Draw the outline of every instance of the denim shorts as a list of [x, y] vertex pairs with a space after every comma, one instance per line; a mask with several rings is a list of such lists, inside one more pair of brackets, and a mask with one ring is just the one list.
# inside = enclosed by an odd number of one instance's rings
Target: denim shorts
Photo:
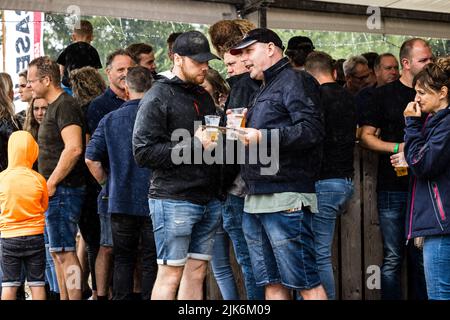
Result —
[[54, 195], [49, 198], [49, 205], [46, 214], [46, 223], [49, 241], [50, 252], [54, 252], [75, 251], [75, 240], [78, 229], [78, 223], [84, 199], [85, 199], [85, 187], [72, 187], [58, 186]]
[[113, 247], [112, 231], [111, 222], [111, 214], [105, 214], [99, 213], [100, 223], [100, 246], [107, 247]]
[[280, 212], [255, 214], [244, 212], [243, 221], [243, 230], [248, 246], [254, 274], [257, 285], [261, 286], [280, 283], [286, 287], [298, 290], [312, 289], [321, 283], [318, 272], [315, 256], [314, 238], [312, 230], [313, 215], [306, 207], [301, 210], [290, 212], [284, 211]]
[[3, 273], [2, 287], [19, 287], [22, 282], [21, 276], [24, 265], [26, 272], [26, 278], [29, 286], [45, 286], [45, 265], [46, 261], [44, 236], [42, 235], [24, 236], [1, 239], [2, 243], [2, 254], [1, 261]]
[[185, 265], [187, 258], [209, 261], [212, 255], [215, 233], [221, 222], [222, 210], [222, 203], [218, 200], [211, 200], [207, 205], [200, 205], [185, 201], [165, 199], [150, 199], [149, 202], [150, 213], [152, 220], [157, 253], [157, 263], [162, 265], [181, 266]]

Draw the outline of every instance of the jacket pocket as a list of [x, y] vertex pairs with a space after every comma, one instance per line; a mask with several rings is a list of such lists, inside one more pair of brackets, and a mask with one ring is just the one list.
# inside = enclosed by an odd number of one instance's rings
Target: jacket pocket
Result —
[[436, 183], [428, 181], [428, 188], [433, 208], [436, 218], [441, 230], [443, 231], [444, 229], [441, 221], [445, 221], [446, 217], [443, 208], [438, 188]]
[[443, 206], [442, 202], [442, 198], [441, 198], [438, 186], [436, 182], [433, 182], [432, 185], [434, 198], [436, 202], [437, 208], [442, 221], [445, 221], [446, 219], [446, 215]]

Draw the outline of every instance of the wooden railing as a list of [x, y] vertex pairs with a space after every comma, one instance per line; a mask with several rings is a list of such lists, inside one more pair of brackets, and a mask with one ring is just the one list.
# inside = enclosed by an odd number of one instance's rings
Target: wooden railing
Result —
[[[336, 284], [336, 298], [342, 300], [380, 300], [380, 275], [383, 255], [382, 250], [382, 242], [378, 219], [376, 188], [378, 155], [357, 146], [355, 150], [354, 166], [355, 170], [354, 182], [355, 192], [344, 213], [337, 221], [333, 246], [333, 266]], [[206, 282], [206, 299], [221, 299], [220, 292], [209, 267]], [[245, 290], [240, 269], [234, 257], [234, 253], [232, 251], [232, 265], [239, 289], [241, 298], [245, 298]], [[405, 294], [406, 294], [406, 272], [403, 272], [402, 280]]]

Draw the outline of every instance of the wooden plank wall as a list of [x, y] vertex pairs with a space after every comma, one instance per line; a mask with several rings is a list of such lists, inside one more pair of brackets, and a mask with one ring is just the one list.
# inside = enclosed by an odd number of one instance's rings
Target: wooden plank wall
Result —
[[[355, 192], [344, 214], [337, 220], [333, 248], [333, 268], [335, 276], [337, 300], [380, 300], [380, 290], [367, 287], [367, 281], [377, 267], [381, 269], [382, 259], [382, 241], [379, 226], [377, 209], [376, 182], [378, 157], [375, 153], [362, 149], [358, 145], [355, 149], [355, 175], [354, 180]], [[206, 299], [220, 299], [220, 293], [211, 272], [207, 274], [206, 289]], [[240, 281], [240, 286], [243, 286], [241, 273], [238, 267], [234, 265], [235, 275]], [[233, 263], [236, 264], [232, 250], [231, 251]], [[244, 294], [245, 290], [240, 288], [241, 294]]]

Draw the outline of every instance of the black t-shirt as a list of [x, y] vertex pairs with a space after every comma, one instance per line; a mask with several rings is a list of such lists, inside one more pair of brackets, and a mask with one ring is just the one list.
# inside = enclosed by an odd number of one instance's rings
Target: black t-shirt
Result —
[[69, 75], [70, 71], [81, 68], [86, 66], [90, 66], [98, 69], [103, 68], [97, 51], [94, 47], [89, 44], [85, 42], [75, 42], [64, 49], [57, 59], [57, 63], [64, 66], [64, 73], [63, 77], [62, 82], [66, 87], [71, 87], [69, 79]]
[[[391, 142], [400, 143], [404, 141], [404, 134], [405, 122], [403, 112], [409, 102], [413, 101], [415, 97], [415, 89], [406, 86], [399, 80], [375, 89], [374, 93], [367, 106], [362, 112], [360, 122], [360, 126], [367, 125], [380, 128], [380, 139], [386, 142]], [[408, 191], [408, 187], [409, 181], [408, 176], [397, 177], [390, 161], [390, 154], [380, 153], [379, 159], [377, 191]]]
[[353, 177], [354, 171], [353, 165], [354, 157], [354, 148], [356, 136], [356, 106], [353, 96], [349, 93], [337, 83], [326, 83], [320, 86], [321, 98], [321, 102], [324, 112], [325, 125], [326, 133], [324, 143], [322, 167], [319, 180], [328, 179]]
[[[56, 167], [65, 145], [60, 132], [66, 127], [70, 125], [77, 125], [82, 128], [81, 137], [84, 146], [84, 131], [83, 114], [81, 108], [73, 97], [64, 92], [52, 103], [49, 105], [42, 123], [39, 128], [38, 137], [39, 152], [38, 165], [39, 171], [47, 180]], [[85, 174], [84, 157], [80, 156], [79, 160], [71, 171], [59, 184], [69, 187], [78, 187], [85, 184]]]

